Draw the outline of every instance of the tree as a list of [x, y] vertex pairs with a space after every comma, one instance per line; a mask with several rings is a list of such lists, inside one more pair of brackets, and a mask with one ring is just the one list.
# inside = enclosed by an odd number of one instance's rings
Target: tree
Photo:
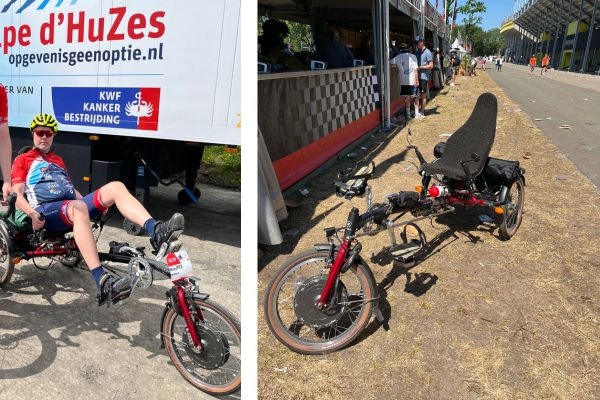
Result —
[[466, 16], [463, 19], [464, 33], [471, 41], [475, 32], [475, 27], [481, 24], [482, 20], [482, 16], [475, 16], [478, 14], [486, 12], [486, 7], [483, 1], [475, 0], [467, 0], [465, 4], [457, 8], [457, 12]]
[[[284, 38], [285, 44], [289, 44], [295, 52], [305, 50], [311, 46], [313, 41], [311, 27], [309, 25], [288, 21], [282, 21], [287, 25], [289, 32]], [[258, 25], [257, 29], [259, 38], [263, 34], [262, 26], [269, 18], [264, 16], [258, 17]]]

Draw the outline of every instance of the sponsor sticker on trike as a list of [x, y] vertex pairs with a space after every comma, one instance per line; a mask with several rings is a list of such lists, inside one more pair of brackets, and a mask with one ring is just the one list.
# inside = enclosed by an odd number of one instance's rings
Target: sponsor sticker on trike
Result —
[[192, 275], [192, 265], [189, 256], [185, 250], [183, 250], [173, 253], [169, 253], [166, 258], [167, 264], [171, 274], [171, 280], [176, 281], [181, 279], [186, 278]]

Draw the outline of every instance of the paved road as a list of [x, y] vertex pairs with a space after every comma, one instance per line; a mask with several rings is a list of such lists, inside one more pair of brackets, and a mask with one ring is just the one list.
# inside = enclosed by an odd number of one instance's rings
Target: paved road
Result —
[[[52, 399], [174, 399], [212, 399], [185, 382], [172, 365], [164, 349], [160, 349], [158, 333], [161, 315], [165, 302], [165, 292], [170, 282], [157, 276], [153, 286], [132, 296], [127, 305], [98, 308], [95, 298], [96, 290], [89, 271], [57, 265], [46, 271], [37, 270], [30, 262], [23, 262], [17, 267], [10, 283], [0, 289], [0, 400], [27, 398]], [[194, 266], [194, 275], [201, 277], [200, 288], [210, 293], [213, 300], [240, 317], [240, 192], [201, 185], [202, 199], [196, 204], [182, 208], [176, 201], [177, 187], [155, 188], [149, 202], [149, 210], [156, 218], [164, 219], [177, 209], [186, 216], [186, 228], [181, 238]], [[148, 237], [127, 235], [121, 228], [121, 219], [115, 215], [109, 222], [100, 236], [98, 247], [106, 252], [109, 240], [126, 241], [133, 246], [148, 246]], [[240, 398], [240, 392], [228, 398]]]
[[[595, 81], [589, 84], [589, 88], [583, 88], [569, 83], [564, 77], [540, 76], [538, 68], [535, 74], [530, 74], [527, 67], [504, 64], [502, 72], [488, 69], [489, 74], [505, 91], [510, 97], [518, 103], [521, 110], [526, 113], [533, 119], [541, 119], [535, 123], [597, 187], [600, 187], [600, 92]], [[579, 76], [573, 76], [573, 81], [579, 83]], [[568, 125], [571, 129], [561, 129], [560, 125]]]

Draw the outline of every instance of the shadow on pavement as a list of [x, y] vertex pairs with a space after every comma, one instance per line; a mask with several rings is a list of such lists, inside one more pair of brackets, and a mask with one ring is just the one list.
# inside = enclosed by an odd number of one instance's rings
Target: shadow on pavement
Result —
[[[36, 375], [54, 364], [59, 348], [70, 347], [81, 348], [76, 338], [89, 331], [100, 332], [109, 335], [107, 340], [126, 340], [131, 348], [139, 347], [145, 350], [149, 359], [166, 354], [165, 350], [160, 348], [161, 342], [158, 336], [164, 306], [138, 300], [140, 296], [158, 299], [164, 299], [165, 287], [155, 286], [139, 291], [122, 304], [98, 307], [95, 296], [97, 291], [88, 272], [79, 269], [60, 266], [54, 266], [51, 270], [41, 271], [30, 265], [26, 265], [16, 271], [11, 283], [3, 286], [0, 295], [0, 309], [3, 315], [0, 316], [0, 380], [20, 379]], [[122, 325], [133, 323], [139, 324], [139, 331], [132, 335], [122, 333]], [[27, 295], [33, 299], [39, 296], [42, 300], [37, 303], [26, 303], [13, 300], [14, 295], [22, 296]], [[239, 398], [241, 394], [237, 393], [223, 398]], [[169, 359], [167, 368], [175, 368]], [[114, 360], [119, 363], [126, 360]], [[73, 373], [85, 373], [80, 370]], [[158, 369], [166, 366], [157, 365]]]

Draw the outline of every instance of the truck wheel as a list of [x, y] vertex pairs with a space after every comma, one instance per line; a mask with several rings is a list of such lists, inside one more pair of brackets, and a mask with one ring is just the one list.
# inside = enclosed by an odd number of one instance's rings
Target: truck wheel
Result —
[[[181, 205], [187, 205], [193, 202], [193, 198], [192, 200], [189, 195], [186, 191], [182, 189], [178, 194], [178, 200]], [[196, 198], [199, 198], [201, 195], [199, 188], [195, 187], [194, 186], [193, 193]]]
[[123, 223], [123, 228], [127, 233], [131, 235], [136, 236], [140, 235], [142, 233], [143, 229], [142, 227], [129, 220], [126, 218], [124, 218]]

